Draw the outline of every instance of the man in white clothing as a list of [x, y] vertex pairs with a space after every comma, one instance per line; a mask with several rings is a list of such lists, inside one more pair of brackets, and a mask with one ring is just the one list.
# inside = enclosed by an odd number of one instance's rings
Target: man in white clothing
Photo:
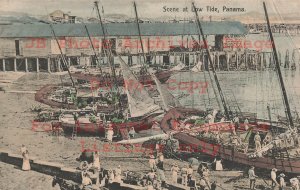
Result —
[[261, 150], [261, 138], [259, 134], [259, 133], [258, 131], [254, 137], [255, 145], [255, 150], [257, 151]]
[[279, 177], [279, 184], [280, 190], [284, 190], [285, 186], [286, 186], [285, 181], [284, 177], [285, 179], [285, 174], [281, 173], [278, 177]]
[[249, 169], [248, 173], [250, 182], [250, 189], [255, 189], [255, 187], [256, 177], [259, 177], [255, 175], [254, 168], [254, 166], [253, 166]]
[[177, 164], [173, 164], [172, 169], [171, 167], [172, 177], [172, 182], [176, 184], [178, 179], [178, 176], [179, 168]]
[[272, 187], [278, 186], [279, 185], [276, 179], [277, 174], [276, 176], [277, 169], [275, 168], [273, 168], [271, 172]]

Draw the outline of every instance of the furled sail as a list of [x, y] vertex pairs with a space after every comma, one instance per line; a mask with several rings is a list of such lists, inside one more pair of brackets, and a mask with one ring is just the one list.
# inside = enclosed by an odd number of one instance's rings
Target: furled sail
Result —
[[171, 108], [175, 107], [180, 106], [180, 104], [178, 100], [171, 94], [165, 86], [163, 86], [154, 74], [151, 74], [152, 77], [156, 84], [157, 88], [158, 91], [162, 99], [163, 104], [164, 108], [164, 110], [168, 111]]
[[122, 68], [123, 77], [124, 79], [125, 89], [128, 99], [129, 109], [131, 117], [137, 117], [149, 115], [155, 113], [162, 113], [163, 111], [160, 106], [158, 106], [150, 96], [148, 92], [145, 90], [143, 85], [139, 82], [134, 74], [133, 74], [128, 66], [120, 56], [119, 55], [121, 70]]

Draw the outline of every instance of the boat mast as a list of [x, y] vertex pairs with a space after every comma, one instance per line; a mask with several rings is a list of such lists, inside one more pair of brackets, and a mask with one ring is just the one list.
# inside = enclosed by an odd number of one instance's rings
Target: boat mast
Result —
[[97, 10], [98, 18], [99, 18], [102, 31], [103, 35], [103, 39], [102, 48], [104, 49], [104, 53], [106, 49], [108, 46], [108, 50], [107, 54], [109, 63], [111, 67], [114, 80], [115, 85], [117, 81], [116, 80], [116, 76], [115, 69], [114, 65], [112, 61], [112, 54], [111, 49], [109, 45], [110, 45], [110, 41], [107, 45], [106, 36], [106, 34], [104, 26], [101, 15], [99, 9], [98, 3], [96, 0], [94, 3]]
[[[213, 83], [213, 80], [210, 73], [209, 69], [207, 70], [209, 77], [210, 81], [212, 85], [213, 92], [215, 96], [216, 97], [217, 97], [217, 93], [215, 87]], [[197, 44], [199, 48], [198, 50], [200, 51], [201, 44], [200, 46], [201, 37], [202, 36], [198, 35], [198, 38], [199, 44], [193, 36], [191, 36], [192, 38]], [[208, 88], [206, 88], [206, 90], [208, 94], [209, 106], [211, 106], [209, 92]], [[221, 105], [219, 100], [220, 99], [216, 98], [216, 101], [218, 105], [219, 109], [221, 109]], [[206, 69], [204, 65], [204, 69], [203, 72], [205, 81], [206, 81], [206, 77], [205, 75]]]
[[286, 107], [286, 112], [289, 122], [290, 126], [293, 127], [294, 127], [294, 125], [291, 112], [289, 103], [285, 87], [284, 82], [283, 80], [281, 71], [276, 48], [273, 36], [271, 29], [268, 15], [266, 7], [265, 2], [263, 2], [264, 12], [265, 10], [265, 15], [267, 23], [267, 26], [270, 37], [272, 43], [273, 53], [275, 60], [275, 64], [278, 76], [284, 101], [285, 109]]
[[96, 0], [94, 3], [97, 10], [98, 17], [100, 21], [101, 27], [102, 30], [104, 43], [106, 43], [106, 35], [102, 20], [102, 18], [99, 10], [98, 3]]
[[71, 75], [68, 65], [66, 60], [65, 55], [64, 55], [58, 40], [52, 25], [51, 23], [49, 24], [53, 35], [55, 39], [59, 49], [63, 63], [65, 69], [66, 68], [71, 80], [72, 84], [72, 85], [75, 89], [77, 95], [77, 89], [75, 85], [75, 83]]
[[214, 66], [211, 58], [210, 51], [209, 51], [207, 42], [203, 32], [202, 28], [197, 11], [196, 10], [194, 2], [192, 2], [192, 4], [195, 14], [198, 27], [200, 34], [202, 37], [207, 54], [210, 66], [212, 67], [213, 75], [219, 92], [222, 103], [224, 109], [225, 115], [228, 118], [226, 119], [230, 119], [230, 116], [225, 99], [219, 82]]
[[137, 10], [136, 4], [135, 1], [133, 3], [136, 17], [136, 21], [139, 35], [141, 47], [144, 61], [144, 65], [146, 63], [146, 59], [144, 51], [143, 42], [142, 40], [140, 28], [138, 15]]
[[91, 38], [87, 27], [88, 26], [84, 25], [85, 29], [91, 44], [92, 50], [93, 48], [93, 52], [95, 56], [96, 62], [97, 60], [97, 65], [99, 66], [100, 72], [102, 75], [102, 70], [100, 66], [100, 61], [99, 60], [96, 52]]

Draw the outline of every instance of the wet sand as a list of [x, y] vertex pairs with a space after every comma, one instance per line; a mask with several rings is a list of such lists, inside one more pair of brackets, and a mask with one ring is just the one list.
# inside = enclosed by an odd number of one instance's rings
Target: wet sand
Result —
[[21, 169], [9, 164], [6, 164], [2, 162], [0, 162], [0, 189], [3, 190], [59, 190], [58, 184], [56, 187], [52, 187], [52, 176], [50, 176], [39, 173], [32, 171], [22, 171]]

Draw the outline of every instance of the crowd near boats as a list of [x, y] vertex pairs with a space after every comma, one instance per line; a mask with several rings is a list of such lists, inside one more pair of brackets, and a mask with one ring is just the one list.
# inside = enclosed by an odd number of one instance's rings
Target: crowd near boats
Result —
[[[254, 190], [256, 177], [254, 169], [258, 168], [272, 173], [272, 178], [274, 186], [278, 185], [283, 189], [285, 185], [284, 181], [285, 175], [293, 177], [290, 181], [290, 186], [295, 189], [299, 189], [299, 182], [296, 177], [300, 172], [300, 140], [298, 130], [299, 122], [292, 114], [290, 107], [288, 96], [282, 76], [276, 48], [271, 30], [265, 3], [264, 7], [270, 38], [273, 44], [274, 67], [277, 74], [284, 103], [286, 117], [279, 121], [268, 120], [257, 118], [255, 114], [251, 114], [238, 110], [231, 110], [228, 106], [210, 52], [197, 11], [194, 11], [199, 34], [205, 44], [203, 50], [208, 56], [207, 72], [212, 74], [217, 93], [215, 98], [220, 100], [222, 109], [200, 110], [182, 107], [177, 98], [164, 85], [172, 75], [183, 68], [180, 64], [171, 69], [166, 69], [149, 63], [143, 49], [143, 41], [140, 40], [144, 62], [140, 65], [133, 65], [126, 63], [122, 57], [108, 47], [103, 49], [107, 57], [109, 68], [100, 67], [79, 69], [70, 69], [62, 58], [64, 65], [67, 70], [72, 83], [68, 84], [55, 85], [49, 84], [40, 89], [35, 96], [36, 101], [46, 104], [57, 110], [46, 112], [40, 110], [35, 122], [50, 123], [52, 131], [69, 135], [73, 138], [83, 134], [105, 137], [101, 139], [109, 142], [124, 145], [140, 143], [144, 144], [153, 143], [147, 148], [153, 150], [153, 154], [149, 154], [149, 172], [142, 178], [137, 178], [129, 171], [124, 172], [121, 165], [112, 170], [106, 170], [100, 164], [101, 152], [83, 152], [80, 158], [80, 167], [82, 183], [69, 182], [60, 177], [54, 177], [53, 185], [59, 184], [62, 189], [111, 189], [126, 188], [138, 189], [143, 186], [149, 189], [195, 188], [202, 189], [219, 189], [217, 183], [210, 180], [209, 167], [203, 162], [196, 168], [200, 178], [196, 180], [192, 163], [188, 164], [183, 168], [179, 168], [177, 164], [173, 164], [171, 171], [172, 184], [167, 182], [165, 174], [164, 157], [175, 158], [182, 154], [181, 149], [182, 144], [187, 145], [190, 157], [195, 159], [195, 155], [208, 155], [214, 158], [215, 170], [223, 170], [222, 160], [240, 164], [249, 167], [250, 188]], [[199, 59], [192, 71], [201, 74], [203, 64]], [[143, 136], [139, 132], [146, 131], [150, 129], [158, 129], [156, 134]], [[95, 4], [101, 24], [105, 40], [106, 32], [101, 20], [97, 2]], [[136, 4], [134, 3], [136, 18], [137, 29], [141, 38]], [[119, 69], [111, 60], [112, 55], [118, 57]], [[52, 30], [54, 38], [56, 38], [55, 31]], [[278, 172], [282, 173], [277, 178]], [[26, 151], [22, 152], [26, 157]], [[196, 9], [193, 2], [192, 7]]]

